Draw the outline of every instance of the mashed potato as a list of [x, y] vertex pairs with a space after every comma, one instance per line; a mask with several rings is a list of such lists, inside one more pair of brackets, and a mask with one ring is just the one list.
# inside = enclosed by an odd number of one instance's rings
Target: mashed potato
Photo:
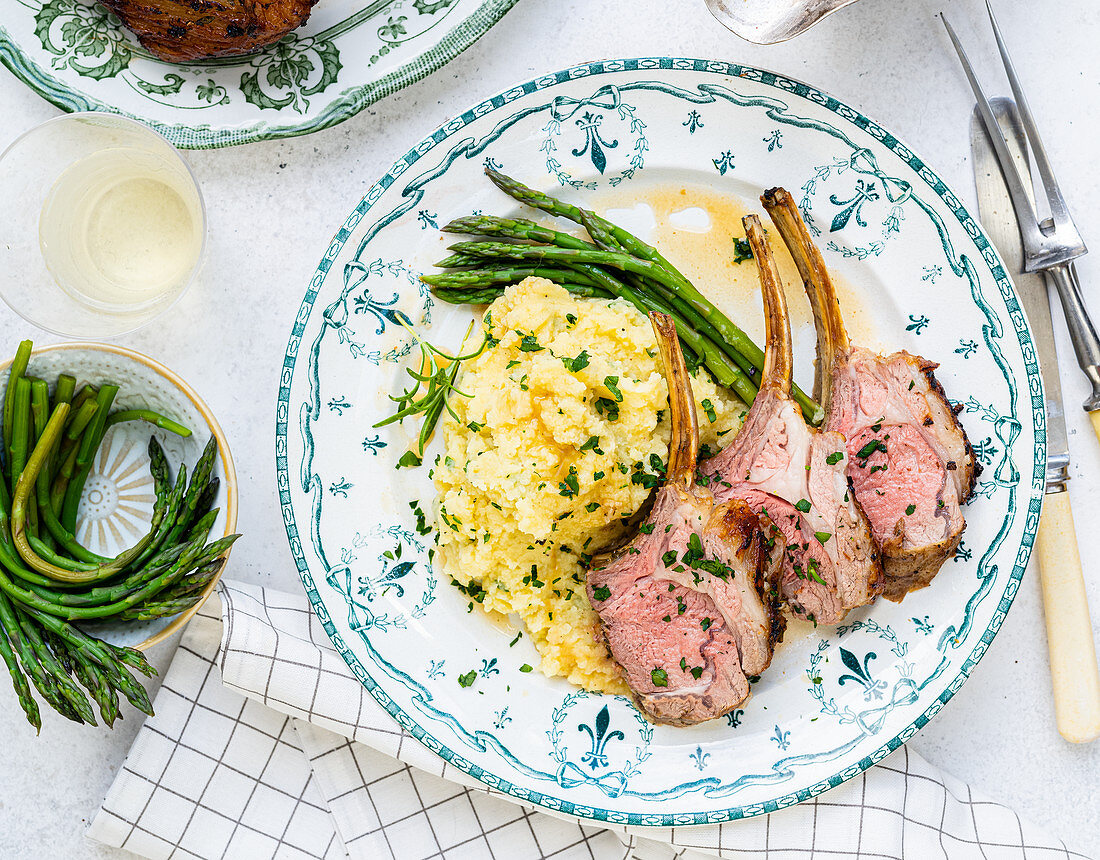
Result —
[[[564, 289], [544, 279], [530, 278], [510, 288], [492, 304], [484, 319], [491, 346], [465, 365], [457, 387], [471, 397], [451, 397], [459, 421], [448, 417], [443, 429], [445, 453], [435, 465], [438, 540], [444, 571], [486, 611], [519, 616], [541, 657], [540, 670], [594, 691], [622, 692], [626, 689], [599, 635], [598, 617], [588, 603], [584, 586], [589, 555], [627, 537], [627, 523], [659, 481], [670, 438], [666, 385], [650, 320], [626, 302], [574, 298]], [[716, 450], [742, 418], [746, 407], [700, 371], [693, 382], [702, 442]]]

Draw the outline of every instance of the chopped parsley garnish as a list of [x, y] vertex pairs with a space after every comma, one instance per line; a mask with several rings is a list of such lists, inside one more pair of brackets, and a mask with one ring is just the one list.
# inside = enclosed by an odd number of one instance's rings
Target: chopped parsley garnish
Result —
[[830, 454], [826, 457], [826, 463], [829, 465], [834, 465], [844, 459], [844, 455], [842, 452], [838, 451]]
[[539, 344], [534, 334], [530, 334], [524, 335], [517, 331], [516, 333], [521, 335], [521, 339], [518, 347], [520, 351], [527, 352], [534, 352], [543, 350], [545, 348]]
[[617, 385], [619, 381], [619, 376], [608, 376], [604, 378], [604, 385], [613, 396], [616, 403], [621, 403], [623, 400], [623, 396]]
[[582, 350], [575, 358], [563, 358], [562, 360], [567, 369], [574, 373], [578, 372], [589, 365], [589, 355], [586, 350]]
[[516, 633], [516, 636], [509, 644], [510, 649], [518, 642], [522, 635], [522, 631]]
[[533, 671], [533, 667], [525, 663], [518, 669], [522, 673], [529, 673]]
[[809, 577], [815, 581], [823, 585], [826, 583], [818, 571], [818, 562], [812, 558], [808, 561], [807, 570]]
[[605, 415], [608, 421], [617, 421], [620, 413], [618, 403], [614, 400], [601, 397], [594, 402], [594, 407], [597, 413], [601, 415]]
[[915, 504], [909, 504], [905, 511], [906, 515], [912, 515], [915, 511]]
[[638, 532], [642, 534], [651, 534], [654, 529], [654, 523], [648, 523], [638, 528]]
[[483, 429], [485, 425], [474, 422], [470, 422], [467, 424], [467, 428], [476, 433]]
[[668, 678], [666, 670], [659, 668], [654, 668], [651, 672], [651, 679], [654, 686], [661, 687], [668, 687]]
[[712, 619], [709, 617], [704, 617], [700, 623], [701, 628], [705, 631], [710, 627], [712, 623]]
[[566, 318], [569, 326], [575, 326], [578, 320], [577, 316], [571, 313], [567, 313]]
[[819, 543], [824, 544], [830, 539], [832, 533], [823, 532], [819, 531], [815, 533], [815, 537]]
[[705, 398], [700, 402], [710, 423], [714, 423], [717, 419], [716, 411], [713, 404], [709, 398]]
[[575, 467], [571, 466], [568, 474], [564, 480], [558, 484], [559, 488], [559, 495], [569, 498], [575, 497], [579, 492], [579, 483]]
[[585, 510], [590, 513], [596, 510], [602, 506], [599, 502], [591, 502], [585, 505]]
[[734, 263], [738, 264], [753, 259], [753, 255], [750, 243], [746, 239], [734, 238]]
[[605, 471], [599, 470], [593, 473], [593, 481], [598, 481], [605, 476]]
[[406, 451], [399, 459], [395, 468], [410, 467], [416, 467], [422, 465], [422, 459], [413, 452], [411, 451]]
[[865, 445], [856, 453], [856, 457], [865, 461], [876, 451], [886, 452], [886, 444], [882, 441], [877, 439], [873, 439]]
[[505, 369], [509, 369], [520, 364], [520, 361], [516, 360], [510, 360], [506, 365]]
[[689, 670], [693, 678], [697, 680], [701, 677], [704, 667], [700, 666], [698, 667], [694, 667]]
[[686, 662], [686, 658], [682, 657], [679, 665], [682, 671], [687, 671], [688, 668]]
[[664, 553], [662, 557], [662, 561], [665, 567], [669, 567], [676, 562], [677, 556], [676, 552], [671, 550]]
[[600, 586], [593, 589], [593, 597], [598, 601], [605, 601], [609, 599], [611, 593], [609, 587], [605, 586]]
[[805, 499], [801, 499], [793, 505], [797, 510], [803, 513], [808, 513], [811, 508], [810, 502]]
[[462, 675], [458, 676], [458, 682], [461, 687], [470, 687], [475, 682], [477, 675], [476, 670], [472, 670]]
[[580, 446], [579, 450], [584, 451], [591, 450], [600, 455], [604, 453], [599, 447], [599, 436], [591, 436], [585, 443]]

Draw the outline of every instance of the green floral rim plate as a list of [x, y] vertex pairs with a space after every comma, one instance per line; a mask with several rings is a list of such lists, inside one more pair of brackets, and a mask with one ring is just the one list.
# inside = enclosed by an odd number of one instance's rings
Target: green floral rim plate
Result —
[[6, 0], [0, 4], [0, 62], [44, 98], [66, 111], [110, 110], [144, 121], [182, 148], [204, 149], [305, 134], [338, 124], [379, 99], [438, 70], [489, 30], [517, 0], [319, 0], [307, 24], [263, 51], [247, 57], [178, 64], [153, 59], [114, 15], [92, 0]]
[[[339, 226], [306, 291], [286, 349], [277, 406], [276, 449], [280, 502], [293, 556], [315, 612], [353, 672], [402, 728], [454, 766], [494, 788], [541, 807], [596, 820], [647, 826], [703, 824], [768, 813], [814, 796], [870, 767], [918, 732], [962, 686], [998, 631], [1018, 588], [1035, 536], [1043, 489], [1045, 438], [1042, 388], [1029, 329], [1003, 265], [980, 226], [932, 168], [880, 125], [812, 86], [772, 73], [719, 61], [644, 57], [586, 64], [526, 81], [450, 120], [402, 155]], [[625, 697], [593, 695], [530, 670], [539, 660], [532, 646], [476, 613], [433, 564], [431, 528], [416, 516], [435, 497], [428, 470], [441, 445], [438, 438], [423, 468], [394, 470], [418, 428], [372, 425], [391, 412], [413, 344], [401, 322], [408, 318], [432, 343], [457, 344], [472, 315], [468, 309], [439, 304], [417, 279], [441, 254], [440, 224], [478, 210], [508, 215], [520, 210], [482, 176], [486, 164], [578, 203], [615, 187], [633, 195], [674, 183], [750, 200], [777, 183], [792, 191], [831, 268], [859, 295], [873, 297], [874, 328], [885, 345], [933, 357], [984, 468], [959, 550], [931, 585], [896, 605], [884, 600], [852, 612], [841, 627], [803, 628], [785, 641], [748, 701], [727, 717], [687, 729], [651, 725]], [[787, 291], [792, 303], [805, 300], [796, 283]]]

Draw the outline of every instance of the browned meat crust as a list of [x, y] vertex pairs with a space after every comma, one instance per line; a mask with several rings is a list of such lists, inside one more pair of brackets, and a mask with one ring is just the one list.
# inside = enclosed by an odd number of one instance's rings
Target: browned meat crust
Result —
[[99, 0], [104, 6], [119, 17], [137, 36], [140, 43], [156, 57], [173, 62], [179, 62], [249, 54], [276, 42], [287, 33], [304, 24], [317, 0]]
[[[842, 432], [848, 440], [848, 472], [854, 492], [866, 510], [882, 552], [886, 584], [883, 596], [899, 602], [909, 591], [926, 586], [957, 547], [966, 523], [959, 507], [971, 497], [980, 468], [969, 440], [934, 371], [938, 364], [903, 351], [882, 357], [850, 343], [830, 276], [790, 194], [780, 187], [766, 191], [761, 199], [797, 265], [813, 310], [818, 337], [818, 361], [815, 386], [826, 412], [826, 428]], [[865, 415], [867, 399], [875, 400], [875, 415]], [[869, 450], [873, 454], [860, 458], [856, 453]]]
[[592, 566], [587, 577], [587, 596], [601, 618], [601, 629], [609, 651], [618, 664], [640, 710], [656, 723], [690, 725], [718, 717], [741, 705], [750, 694], [749, 677], [759, 675], [770, 664], [774, 647], [783, 629], [777, 610], [776, 587], [766, 579], [766, 556], [759, 517], [738, 498], [716, 506], [711, 491], [694, 480], [699, 437], [690, 382], [671, 317], [651, 314], [668, 380], [672, 435], [666, 477], [644, 525], [631, 543]]
[[808, 426], [791, 395], [791, 344], [788, 314], [778, 272], [757, 217], [745, 217], [746, 234], [758, 266], [764, 303], [766, 328], [765, 358], [759, 392], [736, 439], [701, 466], [702, 473], [712, 477], [711, 485], [718, 499], [741, 498], [760, 513], [771, 552], [770, 562], [782, 598], [794, 613], [821, 624], [838, 624], [850, 609], [871, 603], [883, 588], [883, 571], [867, 518], [850, 491], [845, 462], [837, 456], [846, 448], [843, 435], [829, 431], [818, 432]]

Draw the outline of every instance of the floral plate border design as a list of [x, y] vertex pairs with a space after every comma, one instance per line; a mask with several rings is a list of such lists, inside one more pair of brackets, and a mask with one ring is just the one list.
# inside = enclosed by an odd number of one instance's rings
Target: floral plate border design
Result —
[[0, 63], [45, 99], [67, 112], [99, 110], [120, 113], [148, 124], [183, 149], [209, 149], [307, 134], [341, 123], [376, 101], [440, 69], [484, 35], [518, 0], [365, 0], [349, 15], [322, 28], [316, 11], [311, 21], [261, 52], [243, 57], [177, 64], [160, 61], [143, 49], [115, 16], [91, 0], [7, 0], [0, 9]]
[[[815, 88], [783, 76], [730, 63], [676, 58], [644, 58], [591, 63], [537, 78], [479, 104], [420, 142], [374, 185], [334, 237], [303, 299], [287, 347], [277, 404], [276, 455], [280, 500], [293, 556], [316, 614], [354, 674], [403, 728], [448, 762], [497, 790], [542, 807], [596, 820], [660, 827], [710, 823], [767, 813], [805, 800], [858, 774], [907, 741], [957, 692], [992, 641], [1016, 593], [1033, 544], [1041, 504], [1045, 438], [1042, 386], [1029, 330], [1001, 261], [978, 224], [926, 163], [876, 123]], [[516, 122], [546, 111], [546, 139], [553, 141], [566, 114], [585, 135], [576, 149], [545, 147], [547, 173], [570, 188], [587, 165], [564, 169], [557, 155], [585, 156], [601, 176], [607, 167], [607, 150], [635, 141], [622, 170], [607, 173], [608, 185], [627, 180], [645, 167], [646, 132], [628, 94], [647, 90], [684, 101], [687, 108], [724, 101], [741, 108], [760, 110], [776, 124], [822, 132], [850, 149], [847, 157], [823, 166], [801, 187], [806, 215], [827, 179], [849, 170], [860, 176], [847, 194], [827, 195], [833, 208], [828, 249], [842, 257], [864, 259], [881, 254], [910, 211], [935, 231], [944, 258], [925, 267], [923, 279], [932, 284], [946, 269], [969, 286], [970, 298], [980, 313], [983, 344], [1004, 380], [1008, 402], [999, 409], [972, 399], [965, 406], [991, 433], [977, 448], [993, 479], [979, 486], [979, 495], [1007, 495], [1006, 515], [977, 561], [977, 584], [958, 617], [935, 638], [939, 662], [919, 672], [909, 649], [937, 627], [928, 617], [910, 619], [915, 629], [904, 634], [874, 618], [859, 619], [825, 634], [808, 660], [809, 694], [822, 712], [855, 734], [830, 748], [777, 757], [770, 768], [731, 779], [703, 775], [710, 757], [700, 744], [690, 758], [700, 777], [652, 791], [633, 790], [628, 783], [653, 755], [652, 726], [613, 722], [606, 706], [575, 728], [591, 740], [587, 752], [570, 751], [561, 729], [570, 709], [599, 704], [600, 698], [570, 692], [554, 711], [549, 732], [557, 772], [543, 771], [512, 751], [489, 727], [468, 728], [434, 698], [432, 683], [444, 665], [433, 660], [424, 684], [380, 654], [372, 638], [411, 620], [381, 613], [372, 601], [413, 569], [410, 555], [401, 561], [402, 542], [414, 553], [423, 548], [417, 536], [394, 525], [385, 534], [398, 545], [381, 557], [383, 572], [356, 591], [351, 572], [352, 549], [341, 550], [341, 564], [330, 563], [320, 535], [325, 486], [315, 464], [313, 425], [322, 415], [318, 358], [326, 333], [374, 366], [401, 353], [368, 351], [349, 328], [349, 300], [378, 321], [375, 334], [382, 335], [400, 297], [380, 302], [368, 291], [352, 297], [368, 278], [392, 270], [399, 283], [410, 271], [404, 263], [369, 260], [368, 245], [379, 232], [422, 205], [426, 186], [460, 159], [477, 160]], [[883, 173], [873, 151], [850, 138], [848, 131], [867, 134], [911, 169], [958, 223], [978, 254], [972, 259], [958, 248], [939, 212], [909, 182]], [[357, 640], [349, 646], [334, 623], [304, 550], [295, 502], [309, 511], [307, 532], [319, 575], [340, 597]], [[359, 239], [358, 251], [344, 269], [344, 287], [326, 309], [314, 340], [304, 340], [314, 307], [334, 262], [352, 237]], [[304, 376], [309, 393], [298, 411], [304, 454], [292, 480], [288, 451], [291, 392], [303, 343], [307, 348]], [[775, 786], [768, 800], [737, 806], [668, 810], [667, 801], [682, 797], [729, 798], [749, 787]], [[908, 725], [871, 751], [852, 760], [851, 753], [880, 731], [891, 710], [919, 702], [924, 709]], [[403, 185], [392, 209], [364, 224], [376, 202], [418, 161], [439, 146], [449, 146], [442, 157]], [[450, 731], [475, 754], [493, 752], [501, 765], [490, 771], [439, 740], [439, 727]], [[992, 277], [1008, 315], [1008, 328], [984, 293], [977, 264]], [[805, 766], [836, 762], [833, 774], [808, 784], [788, 785]], [[508, 104], [563, 84], [561, 96], [506, 114]], [[1024, 420], [1034, 440], [1026, 475], [1015, 465]], [[842, 244], [840, 231], [851, 221], [877, 237], [857, 244]], [[467, 126], [500, 110], [491, 131], [476, 139], [462, 134]], [[430, 577], [410, 617], [419, 619], [435, 596], [436, 581]], [[793, 108], [808, 102], [833, 114], [837, 125], [800, 114]], [[659, 812], [625, 811], [619, 800], [665, 801]], [[736, 169], [736, 156], [729, 148], [712, 159], [719, 176]], [[619, 76], [578, 98], [576, 79]], [[892, 654], [898, 677], [887, 680], [875, 666], [880, 654]], [[771, 740], [782, 754], [792, 744], [790, 732], [777, 723]], [[635, 752], [609, 765], [606, 753], [611, 739]], [[1005, 344], [1020, 348], [1012, 357], [1026, 373], [1026, 389], [1019, 389]], [[880, 224], [869, 226], [864, 208], [876, 200], [886, 207]], [[694, 74], [693, 87], [662, 81], [662, 71]], [[997, 601], [979, 635], [974, 618], [990, 596]], [[611, 123], [620, 120], [619, 133], [599, 135], [598, 111]], [[965, 361], [980, 348], [974, 340], [962, 341], [955, 353]], [[344, 477], [327, 488], [331, 496], [346, 496], [351, 484]], [[423, 228], [434, 227], [436, 214], [422, 208], [416, 214]], [[501, 731], [510, 720], [507, 707], [496, 712], [492, 727]], [[690, 135], [703, 123], [694, 108], [683, 125]], [[769, 93], [745, 96], [735, 90], [740, 80]], [[923, 315], [905, 328], [918, 336], [930, 321]], [[419, 717], [395, 702], [395, 693], [407, 694]], [[495, 659], [483, 661], [480, 677], [499, 673]], [[764, 139], [769, 151], [782, 146], [781, 130]], [[548, 794], [531, 786], [543, 781], [554, 782], [561, 791]], [[362, 443], [374, 456], [386, 443], [375, 437]], [[826, 652], [836, 653], [842, 666], [825, 671]], [[341, 397], [326, 403], [332, 413], [351, 406]], [[431, 297], [420, 296], [422, 317], [431, 312]], [[1019, 546], [1004, 544], [1011, 530], [1019, 530]], [[369, 537], [356, 533], [353, 547], [369, 546]], [[951, 652], [972, 641], [965, 658]], [[959, 557], [967, 562], [976, 551], [967, 547]], [[827, 229], [807, 217], [815, 233]], [[740, 710], [728, 725], [740, 725]], [[944, 675], [957, 662], [954, 678]]]

